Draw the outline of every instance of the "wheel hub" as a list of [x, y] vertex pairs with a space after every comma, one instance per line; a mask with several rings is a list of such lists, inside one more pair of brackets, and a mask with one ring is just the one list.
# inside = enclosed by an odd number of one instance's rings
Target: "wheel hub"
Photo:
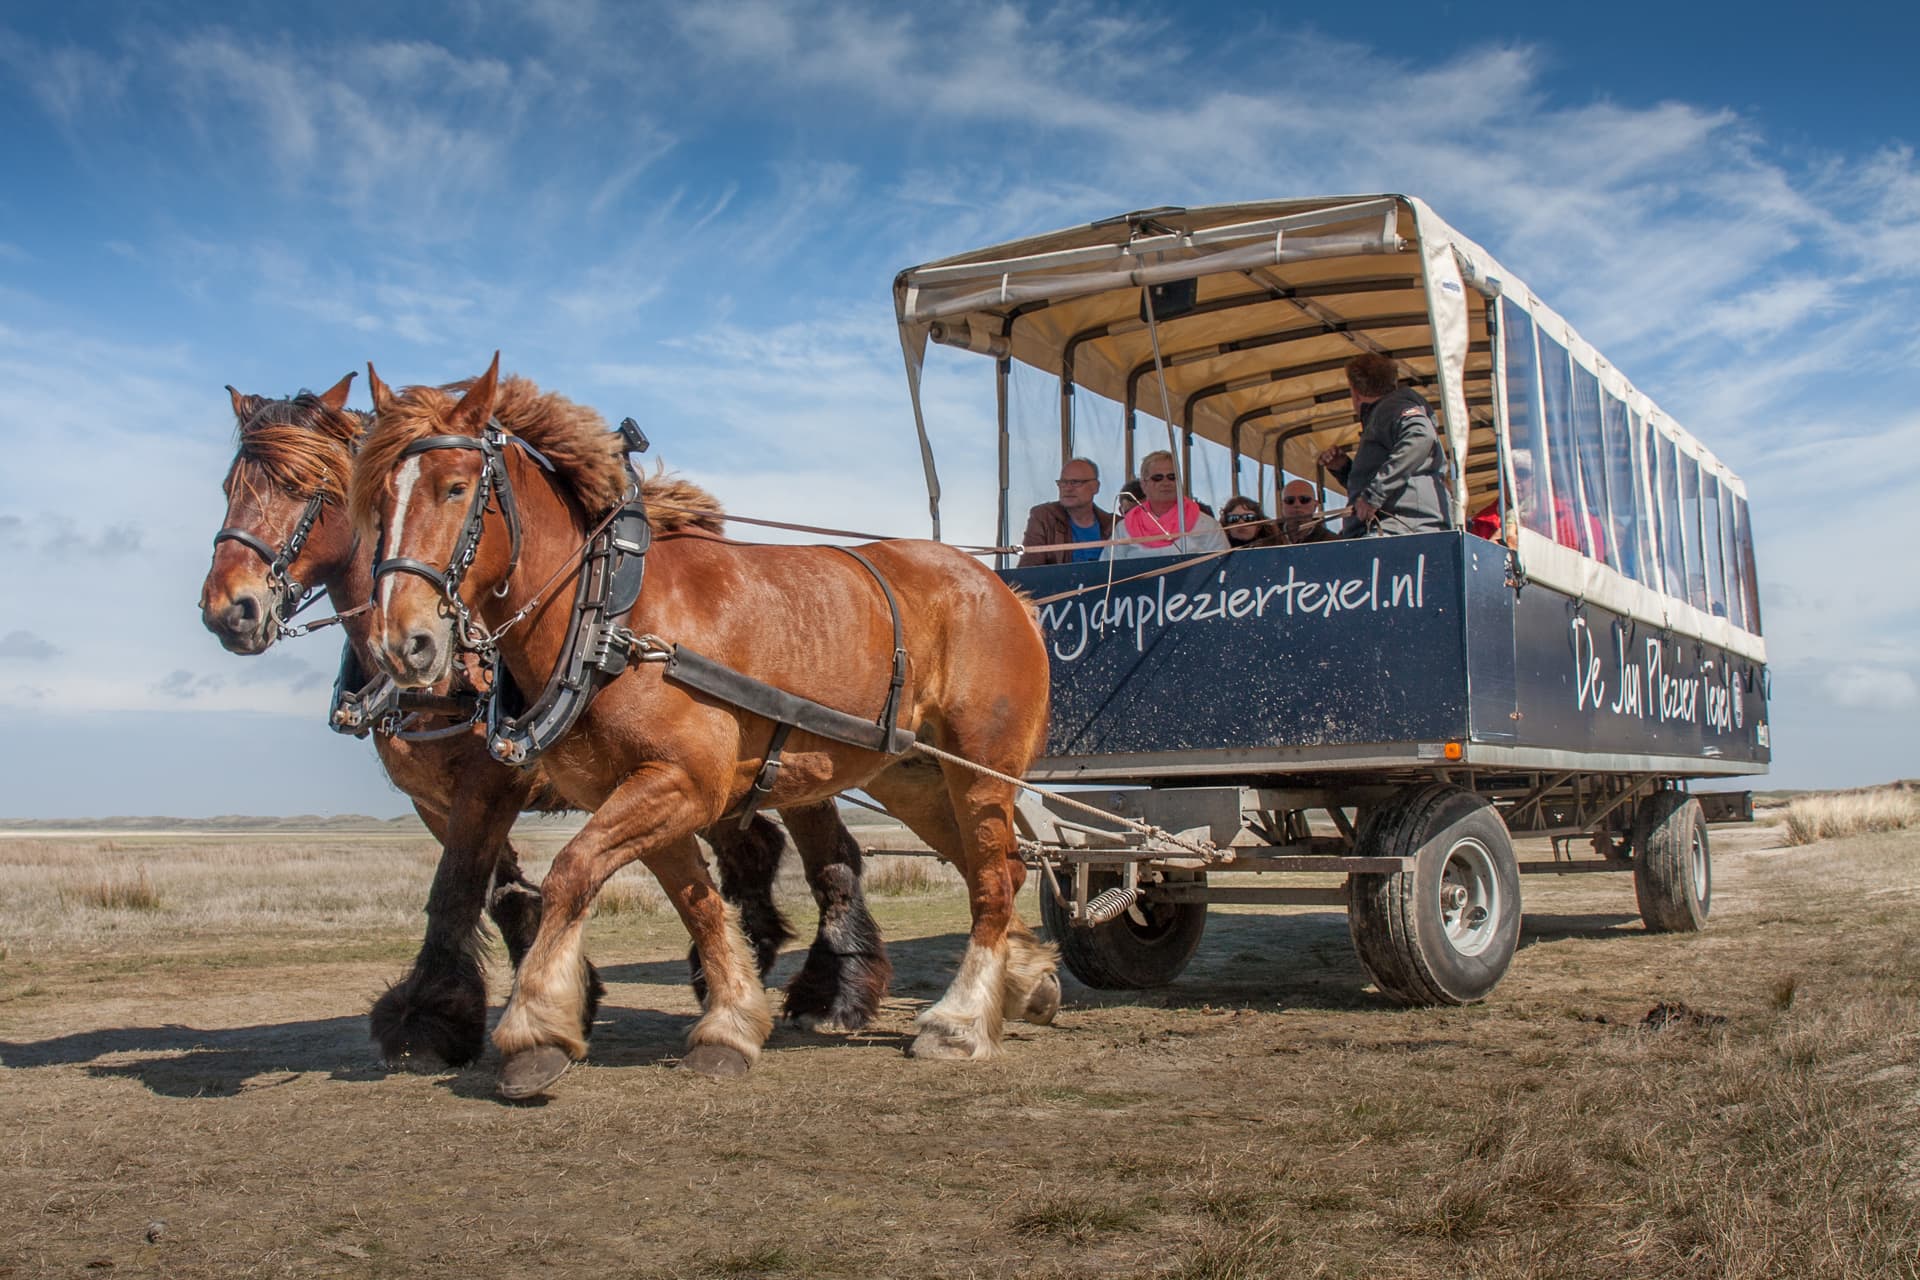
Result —
[[1443, 925], [1448, 942], [1461, 955], [1478, 955], [1493, 943], [1502, 906], [1500, 885], [1491, 851], [1477, 839], [1469, 837], [1460, 840], [1450, 849], [1439, 887], [1439, 900]]

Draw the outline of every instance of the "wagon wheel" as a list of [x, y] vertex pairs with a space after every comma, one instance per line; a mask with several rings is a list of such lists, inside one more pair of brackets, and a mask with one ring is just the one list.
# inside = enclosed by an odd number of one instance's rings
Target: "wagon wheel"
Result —
[[[1076, 927], [1068, 921], [1068, 912], [1044, 885], [1040, 894], [1042, 920], [1051, 939], [1058, 943], [1065, 966], [1082, 982], [1097, 989], [1122, 990], [1163, 986], [1177, 979], [1195, 953], [1205, 926], [1205, 902], [1166, 903], [1142, 899], [1115, 919], [1089, 928]], [[1090, 897], [1122, 883], [1119, 871], [1094, 867], [1090, 873]], [[1169, 870], [1164, 873], [1166, 883], [1205, 885], [1205, 872]]]
[[1506, 826], [1490, 802], [1471, 792], [1442, 783], [1405, 791], [1369, 813], [1357, 833], [1356, 850], [1363, 855], [1416, 858], [1412, 872], [1350, 875], [1348, 882], [1350, 934], [1360, 960], [1383, 994], [1408, 1004], [1453, 1005], [1483, 1000], [1504, 975], [1517, 946], [1521, 922], [1521, 897], [1517, 867]]
[[1650, 932], [1697, 932], [1705, 928], [1711, 905], [1711, 865], [1707, 825], [1699, 802], [1681, 790], [1663, 789], [1643, 799], [1636, 808], [1632, 833], [1635, 890], [1642, 918]]

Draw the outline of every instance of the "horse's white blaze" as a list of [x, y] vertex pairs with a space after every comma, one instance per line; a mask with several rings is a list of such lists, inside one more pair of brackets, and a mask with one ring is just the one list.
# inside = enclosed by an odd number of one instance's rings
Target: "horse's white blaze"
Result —
[[[402, 546], [410, 500], [420, 474], [421, 458], [416, 456], [404, 460], [395, 477], [395, 502], [393, 518], [387, 533], [387, 545], [389, 549]], [[389, 573], [381, 583], [381, 607], [384, 612], [391, 607], [391, 596], [398, 574]]]

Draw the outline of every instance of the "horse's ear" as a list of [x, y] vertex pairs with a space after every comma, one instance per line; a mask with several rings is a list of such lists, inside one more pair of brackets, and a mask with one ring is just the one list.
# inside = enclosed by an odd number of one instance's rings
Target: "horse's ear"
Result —
[[229, 392], [236, 419], [244, 423], [256, 413], [264, 402], [261, 397], [249, 395], [240, 392], [231, 385], [227, 385], [225, 389]]
[[356, 372], [350, 372], [329, 390], [320, 395], [319, 399], [330, 410], [339, 411], [345, 404], [349, 394], [351, 382], [357, 376]]
[[379, 377], [370, 361], [368, 362], [369, 385], [373, 406], [376, 413], [385, 412], [393, 397], [387, 385]]
[[499, 353], [497, 349], [489, 368], [473, 382], [468, 390], [449, 415], [453, 422], [476, 435], [480, 434], [492, 417], [498, 386]]

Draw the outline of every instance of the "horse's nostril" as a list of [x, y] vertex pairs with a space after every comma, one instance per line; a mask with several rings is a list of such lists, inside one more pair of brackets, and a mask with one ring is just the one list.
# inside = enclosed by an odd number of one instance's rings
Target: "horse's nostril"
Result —
[[257, 624], [260, 614], [260, 608], [257, 599], [250, 595], [241, 595], [234, 598], [228, 609], [229, 624], [236, 628], [248, 627]]
[[416, 672], [425, 672], [433, 666], [436, 655], [436, 645], [432, 636], [424, 630], [411, 634], [405, 642], [404, 657], [409, 667]]

